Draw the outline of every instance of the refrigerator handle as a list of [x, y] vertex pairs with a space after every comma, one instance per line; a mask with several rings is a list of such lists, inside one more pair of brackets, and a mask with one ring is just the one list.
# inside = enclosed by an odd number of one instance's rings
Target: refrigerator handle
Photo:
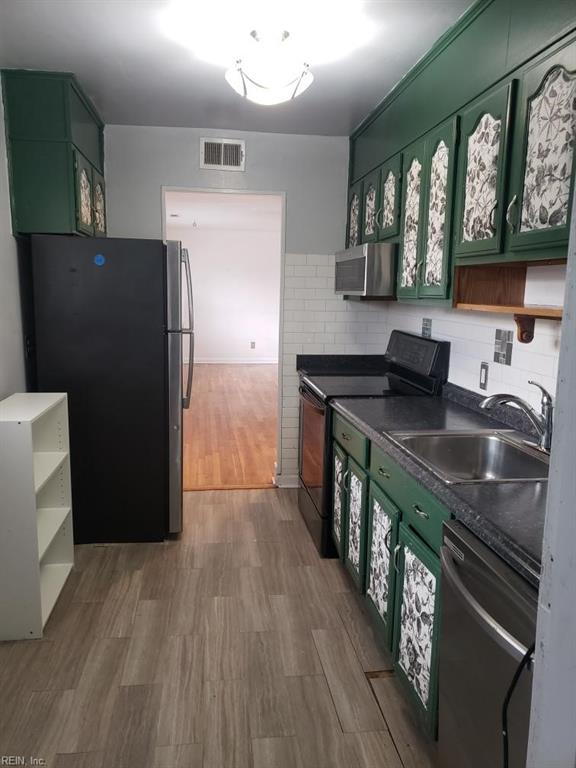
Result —
[[185, 392], [182, 403], [183, 409], [189, 409], [191, 397], [193, 374], [194, 350], [194, 320], [193, 307], [192, 284], [189, 254], [187, 249], [182, 249], [182, 260], [184, 264], [186, 276], [188, 303], [188, 314], [189, 328], [182, 329], [182, 333], [188, 335], [189, 343], [189, 353], [187, 377]]
[[188, 250], [186, 249], [182, 249], [182, 260], [185, 267], [187, 288], [188, 304], [188, 320], [189, 324], [188, 328], [181, 329], [186, 332], [194, 330], [194, 312], [193, 307], [192, 284], [190, 264]]

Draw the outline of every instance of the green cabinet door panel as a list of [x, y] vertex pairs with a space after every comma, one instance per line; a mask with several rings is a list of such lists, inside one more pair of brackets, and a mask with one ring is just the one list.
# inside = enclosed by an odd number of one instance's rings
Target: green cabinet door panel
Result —
[[106, 196], [105, 183], [104, 178], [97, 170], [93, 169], [92, 173], [93, 187], [92, 194], [94, 226], [94, 233], [97, 237], [106, 235], [107, 229]]
[[387, 650], [392, 650], [395, 576], [393, 553], [397, 543], [400, 512], [375, 482], [371, 481], [369, 493], [366, 550], [366, 597], [370, 611], [375, 620], [384, 644]]
[[331, 523], [333, 540], [337, 551], [342, 560], [344, 556], [344, 550], [343, 541], [346, 522], [346, 494], [345, 483], [348, 471], [346, 454], [334, 440], [333, 442], [333, 464], [332, 521]]
[[32, 233], [53, 234], [71, 232], [76, 230], [75, 213], [73, 156], [68, 144], [60, 142], [37, 142], [14, 140], [10, 142], [9, 166], [11, 183], [13, 232], [18, 233]]
[[377, 216], [380, 212], [380, 169], [377, 169], [363, 179], [363, 200], [362, 207], [363, 211], [362, 220], [362, 229], [361, 242], [373, 242], [377, 240], [378, 236]]
[[348, 199], [347, 243], [347, 247], [354, 247], [360, 244], [362, 231], [362, 182], [358, 182], [350, 188]]
[[435, 736], [437, 721], [439, 620], [440, 614], [440, 559], [401, 522], [399, 528], [398, 557], [399, 567], [396, 583], [394, 646], [394, 668], [400, 681], [404, 686], [423, 724], [431, 736]]
[[380, 172], [380, 205], [377, 217], [378, 231], [378, 239], [382, 240], [398, 236], [400, 225], [401, 201], [402, 161], [402, 153], [399, 153], [382, 165]]
[[92, 166], [80, 152], [76, 151], [74, 155], [76, 186], [76, 219], [78, 231], [88, 235], [94, 235], [93, 194], [93, 189]]
[[5, 111], [6, 132], [9, 139], [44, 141], [66, 141], [71, 139], [68, 117], [68, 79], [52, 73], [32, 73], [20, 70], [3, 70], [2, 74]]
[[365, 564], [366, 554], [366, 521], [367, 505], [368, 475], [354, 460], [348, 457], [348, 471], [346, 484], [347, 490], [347, 504], [345, 533], [344, 562], [360, 592], [364, 591]]
[[69, 108], [71, 140], [96, 169], [103, 172], [103, 139], [102, 126], [90, 105], [76, 87], [70, 84]]
[[416, 298], [418, 294], [418, 283], [419, 275], [422, 265], [421, 257], [422, 245], [422, 227], [425, 202], [425, 192], [423, 187], [426, 140], [420, 140], [406, 149], [404, 153], [402, 189], [402, 212], [398, 266], [397, 289], [397, 298]]
[[574, 146], [576, 142], [576, 42], [573, 41], [538, 59], [522, 74], [518, 95], [507, 211], [507, 247], [511, 250], [525, 250], [567, 245], [569, 230], [569, 214], [574, 187], [575, 167]]
[[426, 137], [426, 158], [424, 175], [425, 209], [423, 224], [422, 255], [422, 266], [418, 274], [418, 297], [441, 298], [448, 298], [451, 290], [451, 246], [454, 176], [456, 165], [456, 152], [458, 132], [458, 117], [451, 119]]
[[472, 256], [501, 253], [505, 213], [505, 183], [508, 155], [508, 143], [514, 82], [510, 82], [493, 90], [487, 95], [476, 101], [461, 114], [461, 135], [458, 165], [458, 177], [455, 203], [456, 207], [454, 240], [455, 252], [458, 256]]

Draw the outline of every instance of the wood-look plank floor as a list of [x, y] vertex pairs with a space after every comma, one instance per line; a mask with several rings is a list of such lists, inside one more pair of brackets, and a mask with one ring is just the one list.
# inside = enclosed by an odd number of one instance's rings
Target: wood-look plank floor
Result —
[[77, 546], [76, 564], [46, 628], [44, 640], [0, 643], [0, 755], [24, 755], [42, 758], [50, 768], [432, 768], [432, 751], [417, 729], [365, 614], [339, 561], [319, 558], [298, 512], [294, 490], [200, 491], [185, 495], [185, 528], [180, 540], [156, 544]]
[[185, 490], [249, 488], [271, 488], [275, 472], [277, 429], [277, 365], [242, 365], [195, 364], [190, 408], [184, 412], [184, 446], [183, 461]]

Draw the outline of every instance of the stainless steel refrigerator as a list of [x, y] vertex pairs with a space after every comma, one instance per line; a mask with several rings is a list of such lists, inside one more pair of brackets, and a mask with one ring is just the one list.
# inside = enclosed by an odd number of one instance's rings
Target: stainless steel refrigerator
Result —
[[194, 343], [191, 276], [188, 256], [179, 243], [150, 240], [35, 235], [19, 243], [25, 328], [25, 344], [29, 390], [68, 392], [69, 406], [74, 533], [76, 543], [138, 541], [157, 541], [182, 530], [183, 410], [189, 407], [192, 384]]

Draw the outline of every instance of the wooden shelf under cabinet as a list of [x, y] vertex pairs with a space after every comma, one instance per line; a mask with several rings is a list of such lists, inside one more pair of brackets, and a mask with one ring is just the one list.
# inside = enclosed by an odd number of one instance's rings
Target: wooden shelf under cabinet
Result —
[[[512, 314], [517, 324], [517, 339], [524, 344], [533, 341], [535, 319], [545, 319], [562, 320], [563, 307], [547, 306], [524, 306], [527, 269], [527, 263], [504, 264], [472, 266], [457, 266], [455, 275], [454, 306], [458, 310], [508, 314]], [[565, 260], [530, 263], [530, 266], [557, 264], [564, 264]]]

